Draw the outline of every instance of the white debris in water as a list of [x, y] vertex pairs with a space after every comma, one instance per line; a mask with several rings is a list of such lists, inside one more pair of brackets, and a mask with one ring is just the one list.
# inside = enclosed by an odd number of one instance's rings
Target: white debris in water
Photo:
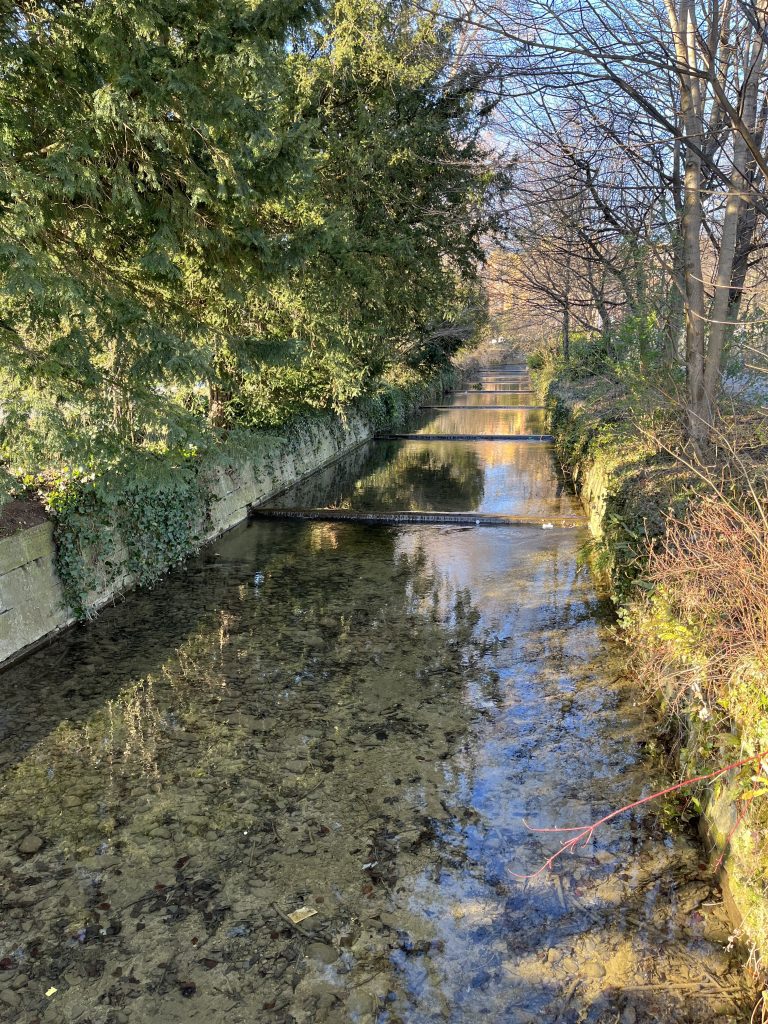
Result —
[[543, 523], [542, 526], [543, 529], [553, 529], [555, 526], [551, 523]]

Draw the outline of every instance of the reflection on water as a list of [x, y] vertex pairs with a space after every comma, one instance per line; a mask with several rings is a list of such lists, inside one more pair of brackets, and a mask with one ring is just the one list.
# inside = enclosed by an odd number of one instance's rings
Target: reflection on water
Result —
[[377, 441], [368, 446], [367, 461], [356, 460], [356, 475], [325, 473], [320, 480], [313, 478], [286, 491], [269, 505], [286, 508], [329, 506], [364, 511], [390, 511], [407, 510], [526, 514], [575, 514], [580, 511], [575, 500], [557, 473], [549, 444], [524, 442], [414, 441]]
[[478, 391], [474, 390], [458, 393], [454, 396], [456, 405], [489, 406], [505, 405], [526, 406], [538, 404], [539, 400], [535, 394], [519, 393], [500, 393], [487, 390]]
[[[645, 791], [648, 769], [638, 753], [647, 732], [588, 578], [575, 567], [579, 533], [425, 526], [373, 528], [347, 523], [259, 523], [233, 531], [152, 592], [139, 594], [0, 676], [0, 865], [5, 881], [0, 939], [0, 1008], [8, 1021], [116, 1024], [195, 1021], [360, 1024], [589, 1022], [593, 1023], [746, 1021], [744, 980], [725, 949], [729, 926], [694, 842], [663, 831], [647, 811], [614, 824], [550, 875], [522, 884], [513, 877], [537, 867], [557, 841], [525, 830], [523, 817], [542, 825], [585, 822]], [[356, 474], [364, 500], [446, 502], [449, 486], [457, 502], [479, 507], [497, 487], [525, 488], [534, 503], [559, 487], [547, 445], [384, 443], [354, 452], [347, 465], [320, 475], [326, 499], [347, 495]]]
[[519, 391], [530, 393], [530, 384], [526, 381], [499, 382], [491, 381], [471, 381], [466, 384], [466, 388], [472, 390], [481, 390], [486, 393], [491, 393], [498, 394], [499, 392], [512, 393]]
[[529, 412], [508, 410], [484, 410], [481, 406], [473, 409], [437, 412], [424, 416], [415, 423], [413, 432], [428, 434], [473, 434], [486, 435], [509, 434], [542, 434], [547, 432], [547, 417], [543, 409]]

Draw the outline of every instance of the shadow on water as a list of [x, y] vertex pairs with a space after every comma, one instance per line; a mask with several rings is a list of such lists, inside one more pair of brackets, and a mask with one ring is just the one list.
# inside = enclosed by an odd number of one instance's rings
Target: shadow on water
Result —
[[[695, 842], [663, 828], [649, 811], [613, 823], [551, 874], [520, 882], [557, 848], [558, 838], [524, 827], [585, 823], [643, 793], [653, 781], [639, 753], [648, 730], [587, 576], [577, 570], [578, 532], [412, 525], [392, 529], [316, 521], [239, 527], [150, 594], [141, 594], [0, 676], [2, 706], [0, 864], [4, 885], [0, 947], [0, 1006], [9, 1021], [114, 1024], [205, 1020], [286, 1024], [403, 1024], [501, 1022], [702, 1024], [747, 1021], [750, 991], [728, 946], [728, 921]], [[366, 447], [283, 498], [287, 503], [443, 504], [570, 502], [546, 446], [515, 452], [514, 446], [383, 442]]]

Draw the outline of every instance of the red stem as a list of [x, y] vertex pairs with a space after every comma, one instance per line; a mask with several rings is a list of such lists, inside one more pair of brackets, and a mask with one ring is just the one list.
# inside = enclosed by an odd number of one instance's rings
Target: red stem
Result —
[[530, 826], [524, 818], [523, 823], [530, 832], [555, 833], [574, 832], [578, 834], [562, 842], [561, 848], [546, 860], [538, 870], [530, 874], [521, 875], [511, 872], [512, 877], [522, 880], [534, 879], [550, 868], [555, 861], [565, 852], [573, 852], [582, 840], [585, 846], [590, 840], [595, 830], [625, 812], [664, 796], [700, 782], [714, 779], [732, 770], [742, 767], [755, 761], [759, 761], [768, 756], [768, 750], [732, 763], [710, 773], [687, 779], [616, 809], [593, 823], [585, 826], [549, 828]]

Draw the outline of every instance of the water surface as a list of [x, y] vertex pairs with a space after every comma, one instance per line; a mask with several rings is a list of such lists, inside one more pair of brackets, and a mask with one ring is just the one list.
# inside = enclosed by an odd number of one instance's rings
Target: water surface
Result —
[[533, 411], [488, 409], [479, 406], [475, 408], [427, 412], [414, 421], [413, 432], [427, 434], [442, 434], [446, 435], [461, 434], [497, 435], [502, 434], [542, 434], [547, 432], [548, 420], [544, 410]]
[[[136, 1022], [462, 1024], [745, 1022], [751, 994], [727, 941], [730, 926], [695, 840], [666, 830], [649, 810], [615, 822], [551, 872], [523, 882], [558, 846], [558, 839], [525, 827], [583, 824], [640, 795], [656, 781], [641, 751], [650, 732], [588, 574], [577, 567], [582, 531], [413, 525], [379, 527], [327, 522], [261, 522], [238, 527], [152, 591], [137, 594], [0, 676], [0, 866], [5, 882], [0, 939], [0, 1008], [9, 1022]], [[545, 443], [373, 442], [284, 496], [285, 503], [491, 511], [576, 509]], [[295, 926], [288, 917], [301, 908], [317, 912]]]

